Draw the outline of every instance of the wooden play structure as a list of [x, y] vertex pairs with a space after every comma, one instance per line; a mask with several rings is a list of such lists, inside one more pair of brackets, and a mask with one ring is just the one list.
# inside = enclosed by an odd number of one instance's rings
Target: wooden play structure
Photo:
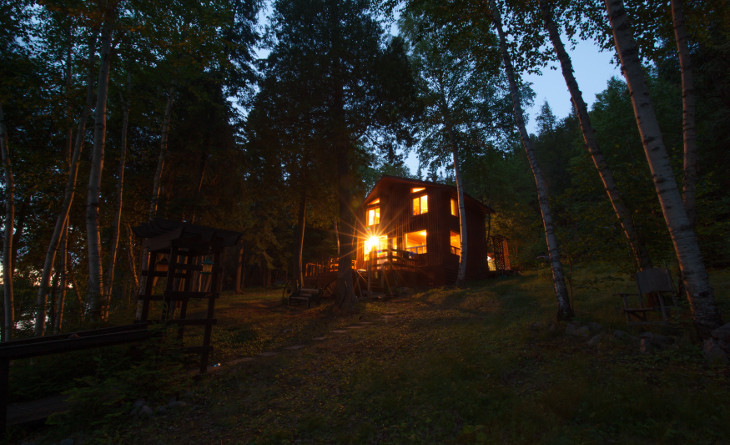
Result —
[[[148, 254], [141, 273], [143, 280], [138, 297], [138, 321], [143, 322], [153, 320], [178, 327], [178, 337], [182, 342], [187, 327], [203, 328], [202, 345], [184, 347], [186, 352], [200, 355], [200, 373], [206, 372], [209, 356], [212, 349], [211, 340], [213, 325], [217, 323], [214, 316], [215, 302], [219, 295], [222, 283], [221, 266], [221, 254], [225, 248], [235, 245], [240, 238], [241, 233], [181, 222], [158, 219], [133, 228], [135, 235], [144, 239], [143, 247]], [[202, 300], [206, 302], [206, 311], [203, 317], [190, 318], [188, 312], [188, 305], [191, 300]]]

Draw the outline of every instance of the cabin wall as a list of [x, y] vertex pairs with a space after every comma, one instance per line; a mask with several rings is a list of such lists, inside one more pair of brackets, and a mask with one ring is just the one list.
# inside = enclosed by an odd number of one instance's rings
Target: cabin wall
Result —
[[[436, 285], [450, 284], [455, 280], [458, 267], [458, 255], [452, 254], [450, 247], [450, 231], [459, 233], [460, 229], [458, 216], [451, 215], [451, 198], [456, 199], [456, 191], [446, 187], [426, 187], [425, 193], [428, 194], [428, 212], [418, 215], [412, 215], [412, 200], [425, 192], [410, 193], [413, 186], [421, 186], [417, 183], [379, 183], [371, 193], [371, 197], [380, 199], [380, 224], [368, 227], [364, 225], [359, 231], [356, 268], [365, 268], [363, 243], [362, 239], [374, 234], [387, 235], [389, 239], [394, 239], [398, 249], [405, 249], [405, 233], [426, 230], [428, 234], [426, 252], [419, 258], [431, 277], [431, 284]], [[486, 260], [486, 236], [483, 212], [467, 203], [467, 212], [468, 250], [467, 279], [476, 279], [484, 277], [487, 269]], [[365, 203], [361, 209], [362, 217], [370, 206]]]

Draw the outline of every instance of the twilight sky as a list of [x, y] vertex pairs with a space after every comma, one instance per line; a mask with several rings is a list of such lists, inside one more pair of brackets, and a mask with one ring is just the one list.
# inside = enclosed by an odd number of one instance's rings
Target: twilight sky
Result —
[[[566, 48], [571, 57], [577, 81], [589, 110], [596, 99], [596, 94], [606, 89], [608, 80], [614, 76], [623, 79], [620, 70], [616, 65], [610, 63], [614, 53], [606, 51], [601, 52], [592, 41], [581, 41], [574, 49]], [[526, 76], [527, 80], [533, 83], [533, 89], [536, 94], [534, 106], [526, 111], [529, 115], [528, 132], [536, 133], [535, 118], [546, 100], [558, 119], [565, 118], [570, 112], [572, 106], [567, 88], [558, 64], [555, 63], [556, 70], [544, 69], [541, 76], [535, 75]]]

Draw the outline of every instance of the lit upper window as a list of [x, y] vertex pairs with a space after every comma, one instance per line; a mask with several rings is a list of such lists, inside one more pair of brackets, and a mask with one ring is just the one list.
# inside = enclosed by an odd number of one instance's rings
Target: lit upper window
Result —
[[458, 216], [458, 207], [457, 202], [454, 198], [450, 199], [451, 211], [451, 215], [456, 216]]
[[367, 210], [367, 226], [372, 226], [378, 224], [380, 224], [380, 208], [378, 207], [374, 207]]
[[412, 199], [413, 205], [413, 215], [423, 214], [428, 212], [428, 195], [423, 195]]
[[411, 189], [411, 193], [417, 193], [425, 190], [425, 187], [415, 187]]

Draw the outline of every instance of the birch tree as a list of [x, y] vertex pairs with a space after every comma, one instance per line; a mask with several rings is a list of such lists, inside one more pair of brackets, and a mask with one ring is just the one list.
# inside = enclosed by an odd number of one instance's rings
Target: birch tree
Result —
[[558, 27], [554, 18], [554, 3], [549, 0], [539, 0], [540, 15], [556, 54], [578, 118], [586, 148], [600, 177], [605, 192], [611, 204], [631, 250], [637, 266], [640, 270], [651, 266], [651, 261], [645, 247], [640, 241], [630, 213], [625, 204], [595, 136], [595, 131], [591, 123], [587, 107], [574, 74], [571, 60], [563, 44]]
[[421, 137], [419, 149], [419, 162], [431, 164], [430, 170], [446, 162], [450, 153], [456, 186], [460, 234], [459, 264], [456, 285], [463, 286], [466, 278], [468, 252], [467, 247], [468, 236], [464, 198], [464, 187], [460, 170], [460, 153], [487, 145], [487, 138], [495, 131], [492, 127], [492, 115], [499, 89], [499, 77], [498, 66], [486, 60], [477, 58], [471, 50], [475, 46], [493, 44], [488, 35], [482, 35], [477, 27], [472, 27], [466, 39], [462, 30], [452, 23], [443, 23], [431, 14], [428, 8], [421, 9], [415, 4], [401, 18], [400, 28], [412, 46], [411, 57], [414, 69], [419, 74], [419, 92], [424, 108], [422, 117], [419, 121]]
[[696, 237], [682, 200], [662, 137], [637, 49], [622, 0], [604, 0], [610, 22], [616, 48], [630, 92], [637, 126], [641, 136], [645, 154], [651, 171], [655, 188], [680, 267], [693, 316], [694, 324], [700, 338], [704, 340], [711, 337], [711, 331], [722, 325], [722, 320], [714, 298], [714, 291], [709, 284], [708, 276]]
[[491, 11], [499, 38], [500, 51], [508, 81], [513, 103], [514, 119], [534, 177], [548, 251], [548, 258], [552, 273], [554, 291], [558, 302], [557, 319], [562, 320], [570, 320], [574, 315], [565, 281], [554, 223], [550, 207], [548, 190], [539, 165], [530, 139], [525, 126], [522, 107], [522, 101], [513, 66], [511, 60], [505, 33], [502, 27], [501, 14], [495, 3], [491, 1]]
[[97, 82], [97, 88], [94, 123], [94, 140], [92, 158], [87, 191], [86, 216], [86, 226], [89, 272], [86, 300], [86, 312], [93, 320], [101, 317], [105, 310], [102, 306], [102, 300], [103, 293], [101, 243], [99, 220], [99, 207], [101, 182], [106, 142], [106, 123], [107, 101], [112, 52], [112, 39], [116, 15], [116, 4], [106, 6], [101, 35], [101, 50], [99, 74]]

